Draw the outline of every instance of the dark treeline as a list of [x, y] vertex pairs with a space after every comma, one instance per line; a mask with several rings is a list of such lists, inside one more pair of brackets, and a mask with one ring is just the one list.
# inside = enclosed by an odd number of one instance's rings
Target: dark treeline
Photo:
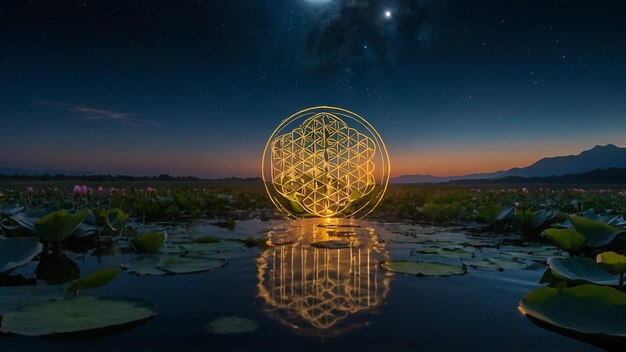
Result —
[[16, 174], [12, 175], [0, 174], [0, 180], [9, 181], [18, 181], [22, 180], [27, 181], [69, 181], [73, 180], [101, 182], [138, 181], [222, 181], [233, 181], [237, 180], [246, 181], [256, 181], [261, 179], [259, 178], [238, 178], [234, 177], [215, 179], [204, 179], [192, 176], [172, 176], [167, 174], [163, 174], [151, 176], [110, 175], [112, 174], [100, 175], [68, 175], [60, 174], [52, 175], [48, 174], [36, 175]]

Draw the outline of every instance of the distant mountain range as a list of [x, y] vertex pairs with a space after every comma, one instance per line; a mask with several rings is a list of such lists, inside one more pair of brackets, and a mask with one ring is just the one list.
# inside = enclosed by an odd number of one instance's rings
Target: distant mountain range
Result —
[[489, 180], [513, 177], [521, 177], [526, 178], [559, 176], [571, 174], [579, 174], [588, 172], [599, 169], [620, 168], [626, 168], [626, 148], [621, 148], [611, 144], [604, 146], [596, 146], [577, 155], [551, 157], [543, 158], [529, 166], [520, 168], [518, 167], [503, 171], [499, 171], [490, 173], [480, 173], [457, 176], [441, 177], [429, 175], [404, 175], [391, 179], [390, 183], [441, 183], [459, 180]]

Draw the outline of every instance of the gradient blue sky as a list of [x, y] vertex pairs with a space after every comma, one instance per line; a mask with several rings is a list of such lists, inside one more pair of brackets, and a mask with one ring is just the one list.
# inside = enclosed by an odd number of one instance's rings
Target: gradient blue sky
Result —
[[626, 17], [625, 2], [591, 1], [368, 1], [364, 0], [170, 1], [5, 1], [0, 4], [0, 114], [0, 167], [49, 168], [139, 175], [165, 173], [208, 177], [259, 176], [261, 154], [267, 137], [281, 120], [300, 109], [317, 105], [333, 105], [350, 109], [369, 119], [388, 144], [394, 175], [411, 173], [447, 175], [492, 171], [529, 164], [544, 156], [578, 153], [597, 144], [626, 145]]

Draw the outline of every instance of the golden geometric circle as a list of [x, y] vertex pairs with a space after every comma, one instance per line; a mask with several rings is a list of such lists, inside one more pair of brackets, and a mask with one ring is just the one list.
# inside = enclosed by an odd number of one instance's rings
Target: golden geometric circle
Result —
[[341, 108], [326, 106], [319, 106], [302, 110], [282, 121], [269, 138], [263, 154], [262, 169], [262, 176], [268, 195], [278, 209], [294, 217], [312, 216], [323, 217], [362, 217], [372, 211], [381, 200], [386, 190], [390, 173], [390, 163], [386, 147], [381, 137], [372, 125], [359, 115]]

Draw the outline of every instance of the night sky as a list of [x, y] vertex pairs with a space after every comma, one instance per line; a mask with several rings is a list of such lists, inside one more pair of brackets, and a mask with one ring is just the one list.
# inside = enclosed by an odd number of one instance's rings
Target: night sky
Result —
[[317, 105], [334, 105], [353, 110], [368, 119], [380, 132], [389, 147], [393, 175], [412, 173], [446, 175], [491, 171], [529, 164], [544, 156], [574, 154], [598, 144], [626, 145], [626, 1], [390, 1], [343, 0], [71, 1], [18, 1], [0, 1], [0, 167], [47, 168], [141, 175], [162, 173], [208, 177], [259, 176], [262, 150], [268, 136], [282, 119], [301, 109]]

